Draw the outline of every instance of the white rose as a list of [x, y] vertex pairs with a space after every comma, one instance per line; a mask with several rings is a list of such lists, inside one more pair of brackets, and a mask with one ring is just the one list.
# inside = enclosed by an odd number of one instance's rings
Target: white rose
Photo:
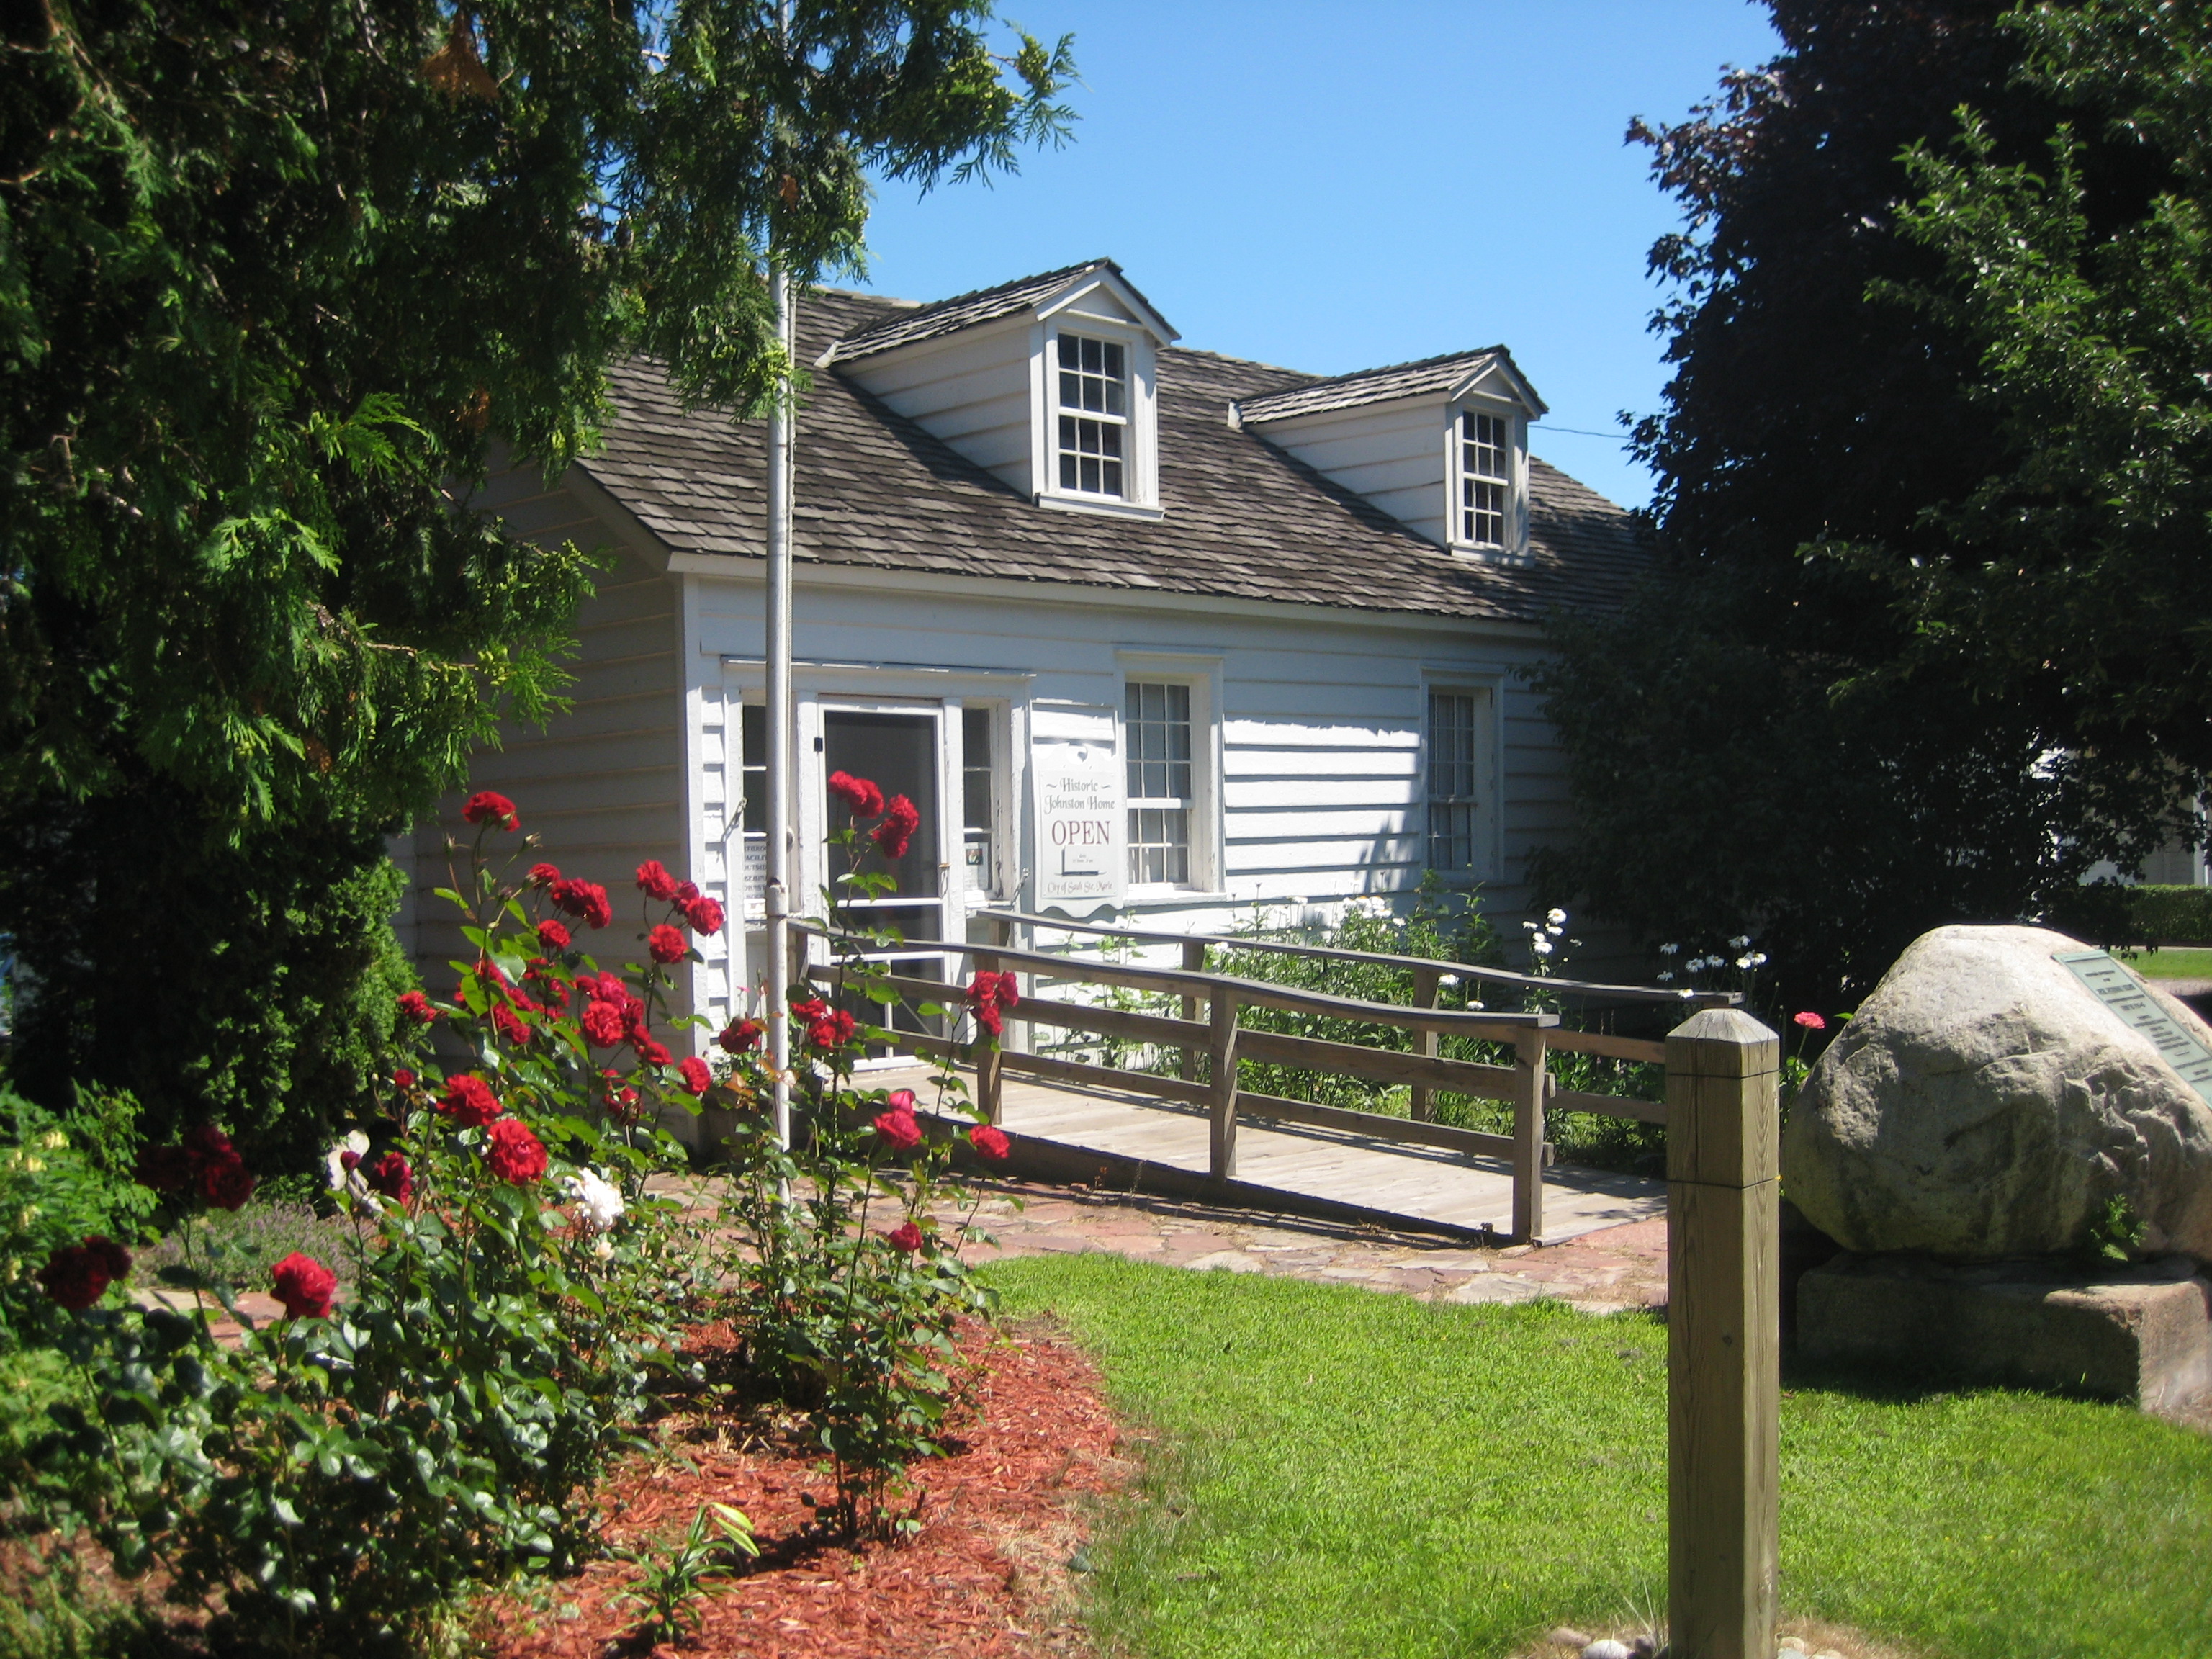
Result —
[[624, 1213], [626, 1206], [620, 1190], [589, 1168], [580, 1170], [570, 1176], [568, 1184], [575, 1197], [580, 1218], [588, 1229], [599, 1231], [609, 1231]]

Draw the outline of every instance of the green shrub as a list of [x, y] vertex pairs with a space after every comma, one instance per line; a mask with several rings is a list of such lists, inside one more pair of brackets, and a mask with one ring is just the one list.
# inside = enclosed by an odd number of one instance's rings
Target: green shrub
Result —
[[129, 1178], [136, 1146], [129, 1098], [80, 1090], [78, 1111], [64, 1115], [52, 1113], [0, 1086], [0, 1353], [41, 1339], [55, 1324], [54, 1305], [33, 1277], [58, 1249], [80, 1244], [88, 1235], [104, 1235], [135, 1243], [153, 1210], [152, 1196]]
[[2212, 945], [2212, 887], [2102, 883], [2083, 886], [2052, 908], [2051, 924], [2106, 949]]

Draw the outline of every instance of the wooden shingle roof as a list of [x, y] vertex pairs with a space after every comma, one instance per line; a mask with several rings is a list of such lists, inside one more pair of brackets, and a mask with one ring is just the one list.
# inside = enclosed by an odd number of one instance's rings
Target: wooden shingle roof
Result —
[[[1549, 610], [1614, 605], [1647, 560], [1632, 520], [1620, 508], [1543, 462], [1531, 459], [1531, 556], [1518, 565], [1491, 564], [1450, 555], [1255, 434], [1229, 426], [1228, 404], [1315, 383], [1315, 376], [1170, 346], [1158, 351], [1159, 489], [1159, 521], [1042, 508], [830, 368], [817, 371], [798, 414], [794, 456], [794, 557], [804, 562], [1478, 618], [1535, 621]], [[752, 560], [764, 553], [765, 428], [712, 410], [685, 410], [657, 364], [635, 359], [615, 371], [603, 447], [580, 464], [673, 551]], [[799, 361], [814, 362], [836, 341], [917, 315], [913, 307], [830, 291], [808, 297], [800, 308]]]
[[1503, 363], [1516, 381], [1522, 380], [1505, 346], [1498, 345], [1306, 382], [1243, 404], [1243, 418], [1255, 423], [1408, 398], [1446, 394], [1494, 364]]

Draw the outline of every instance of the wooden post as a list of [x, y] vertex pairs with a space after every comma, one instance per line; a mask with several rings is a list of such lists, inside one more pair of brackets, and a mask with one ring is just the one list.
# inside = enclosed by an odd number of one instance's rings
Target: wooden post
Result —
[[1515, 1037], [1516, 1060], [1513, 1173], [1513, 1232], [1517, 1243], [1540, 1243], [1542, 1235], [1544, 1146], [1546, 1137], [1546, 1103], [1549, 1081], [1546, 1061], [1546, 1039], [1542, 1028], [1533, 1028]]
[[1739, 1008], [1702, 1010], [1668, 1036], [1669, 1607], [1670, 1652], [1679, 1659], [1765, 1659], [1775, 1651], [1778, 1543], [1779, 1253], [1778, 1211], [1778, 1036]]
[[[1002, 1115], [1003, 1074], [1002, 1057], [999, 1046], [979, 1048], [975, 1054], [975, 1103], [989, 1124], [999, 1125]], [[994, 954], [978, 952], [974, 958], [977, 973], [998, 971], [1000, 958]]]
[[[1417, 969], [1413, 970], [1414, 982], [1413, 1007], [1433, 1010], [1437, 1006], [1442, 969]], [[1427, 1122], [1434, 1120], [1433, 1091], [1429, 1087], [1416, 1085], [1409, 1091], [1409, 1115], [1413, 1121]], [[1414, 1053], [1430, 1058], [1438, 1056], [1441, 1034], [1433, 1029], [1414, 1033]]]
[[[1204, 940], [1185, 940], [1182, 947], [1182, 964], [1186, 971], [1194, 973], [1204, 971], [1206, 946]], [[1182, 1075], [1185, 1080], [1196, 1082], [1200, 1077], [1200, 1053], [1194, 1046], [1186, 1045], [1182, 1053]], [[1188, 1022], [1197, 1019], [1198, 999], [1187, 995], [1181, 999], [1181, 1017]]]
[[1224, 1181], [1233, 1178], [1236, 1172], [1237, 1097], [1237, 1005], [1234, 990], [1224, 984], [1218, 984], [1209, 1002], [1212, 1109], [1209, 1172], [1213, 1180]]

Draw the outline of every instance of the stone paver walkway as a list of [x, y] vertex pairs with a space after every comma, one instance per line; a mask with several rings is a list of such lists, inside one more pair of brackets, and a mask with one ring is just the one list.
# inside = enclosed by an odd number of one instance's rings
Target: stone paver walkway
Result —
[[1666, 1299], [1666, 1224], [1662, 1217], [1591, 1232], [1558, 1246], [1486, 1249], [1431, 1237], [1255, 1212], [1195, 1202], [1008, 1180], [971, 1183], [982, 1196], [976, 1223], [994, 1237], [995, 1246], [970, 1246], [974, 1260], [1101, 1250], [1194, 1269], [1265, 1273], [1353, 1284], [1445, 1302], [1517, 1302], [1553, 1296], [1592, 1314], [1663, 1306]]

